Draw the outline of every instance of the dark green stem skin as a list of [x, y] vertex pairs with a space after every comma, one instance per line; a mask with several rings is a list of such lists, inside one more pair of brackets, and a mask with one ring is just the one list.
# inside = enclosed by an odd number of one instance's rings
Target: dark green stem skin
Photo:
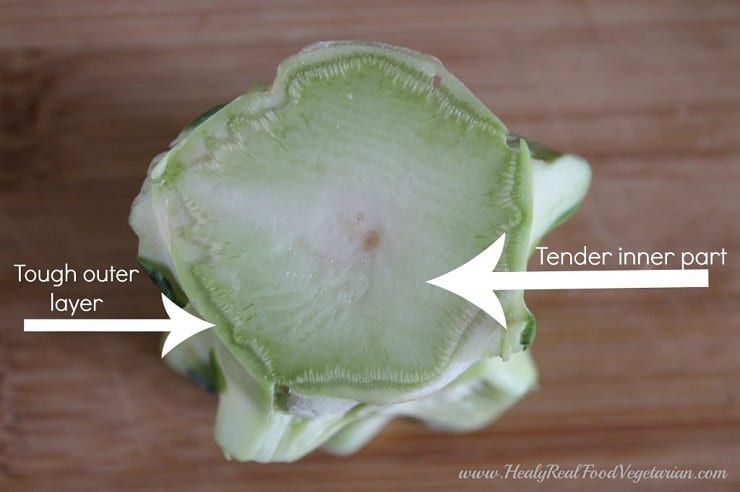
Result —
[[564, 155], [562, 153], [552, 149], [541, 143], [512, 133], [507, 135], [506, 144], [511, 148], [518, 148], [519, 140], [523, 138], [526, 142], [530, 151], [532, 157], [538, 160], [546, 162], [552, 162]]
[[195, 118], [185, 126], [184, 130], [188, 130], [196, 128], [198, 126], [220, 110], [227, 104], [223, 103], [212, 107]]
[[218, 391], [213, 374], [210, 373], [210, 366], [206, 365], [204, 365], [197, 367], [192, 367], [187, 369], [186, 376], [199, 387], [211, 394], [216, 394]]
[[225, 392], [226, 388], [226, 380], [220, 365], [218, 363], [214, 349], [212, 348], [209, 352], [209, 359], [210, 369], [212, 374], [213, 388], [214, 391], [219, 394]]
[[536, 324], [534, 318], [529, 320], [529, 321], [521, 332], [520, 337], [520, 343], [522, 346], [522, 350], [527, 350], [534, 340], [536, 332]]
[[189, 300], [178, 284], [174, 280], [171, 275], [165, 273], [167, 269], [159, 265], [157, 265], [141, 257], [137, 257], [137, 261], [147, 275], [158, 288], [164, 294], [174, 303], [183, 308], [188, 304]]

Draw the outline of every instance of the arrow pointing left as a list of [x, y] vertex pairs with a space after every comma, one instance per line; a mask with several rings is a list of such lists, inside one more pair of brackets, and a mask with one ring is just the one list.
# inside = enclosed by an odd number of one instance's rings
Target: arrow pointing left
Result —
[[214, 325], [191, 314], [179, 307], [162, 293], [162, 302], [169, 319], [24, 319], [24, 332], [165, 332], [169, 333], [165, 340], [162, 350], [162, 357], [187, 339], [201, 332], [214, 326]]
[[665, 288], [709, 288], [709, 274], [707, 269], [677, 270], [614, 270], [507, 272], [493, 272], [502, 254], [505, 242], [505, 234], [502, 234], [496, 241], [480, 254], [457, 268], [443, 275], [427, 281], [429, 284], [442, 288], [459, 296], [483, 310], [506, 329], [507, 325], [503, 308], [493, 291], [518, 290], [610, 289]]

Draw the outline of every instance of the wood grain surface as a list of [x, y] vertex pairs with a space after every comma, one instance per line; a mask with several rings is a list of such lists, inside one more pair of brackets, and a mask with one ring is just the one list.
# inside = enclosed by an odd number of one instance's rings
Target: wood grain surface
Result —
[[[736, 1], [382, 1], [378, 2], [14, 1], [0, 1], [0, 348], [0, 491], [96, 491], [485, 490], [740, 491], [740, 259], [737, 255], [740, 242], [740, 4]], [[594, 182], [582, 209], [545, 243], [554, 248], [665, 250], [729, 250], [726, 266], [712, 268], [710, 290], [531, 292], [526, 297], [539, 322], [534, 351], [541, 373], [540, 387], [488, 429], [465, 435], [440, 434], [411, 421], [396, 422], [355, 456], [340, 459], [318, 452], [294, 464], [240, 464], [224, 460], [211, 435], [217, 400], [170, 372], [157, 358], [158, 336], [143, 334], [47, 335], [22, 333], [22, 319], [47, 315], [47, 288], [17, 284], [12, 263], [135, 267], [136, 243], [126, 217], [149, 162], [196, 113], [243, 93], [251, 84], [271, 80], [278, 62], [307, 44], [324, 39], [365, 39], [399, 44], [436, 55], [515, 132], [585, 156], [593, 164]], [[569, 480], [457, 480], [460, 469], [503, 469], [507, 463], [529, 468], [541, 463], [570, 467], [582, 462], [604, 467], [726, 469], [726, 480], [573, 481]], [[105, 297], [102, 317], [161, 317], [155, 286], [141, 278], [133, 286], [75, 287], [68, 294]]]

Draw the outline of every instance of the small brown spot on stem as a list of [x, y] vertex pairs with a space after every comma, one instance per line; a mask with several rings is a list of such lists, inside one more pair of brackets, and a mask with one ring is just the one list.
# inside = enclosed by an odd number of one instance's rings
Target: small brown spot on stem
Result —
[[371, 230], [364, 235], [363, 240], [363, 251], [370, 251], [376, 248], [379, 242], [379, 235], [377, 231]]

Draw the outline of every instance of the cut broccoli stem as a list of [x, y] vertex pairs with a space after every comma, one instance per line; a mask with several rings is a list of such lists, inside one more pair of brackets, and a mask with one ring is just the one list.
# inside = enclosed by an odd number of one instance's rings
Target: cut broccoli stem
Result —
[[442, 430], [467, 431], [486, 425], [535, 385], [536, 373], [528, 348], [535, 337], [535, 321], [520, 291], [498, 293], [509, 326], [506, 330], [474, 305], [427, 282], [477, 255], [503, 233], [507, 238], [498, 271], [521, 271], [542, 236], [569, 216], [582, 201], [590, 180], [589, 166], [579, 157], [563, 154], [513, 134], [435, 58], [401, 48], [376, 43], [334, 42], [313, 45], [281, 64], [274, 82], [206, 112], [191, 122], [172, 143], [170, 150], [153, 159], [141, 192], [133, 204], [130, 221], [139, 238], [139, 261], [158, 287], [176, 303], [216, 325], [173, 350], [165, 359], [173, 368], [220, 395], [215, 438], [228, 457], [240, 460], [292, 461], [320, 446], [337, 453], [353, 453], [395, 416], [410, 416]]

